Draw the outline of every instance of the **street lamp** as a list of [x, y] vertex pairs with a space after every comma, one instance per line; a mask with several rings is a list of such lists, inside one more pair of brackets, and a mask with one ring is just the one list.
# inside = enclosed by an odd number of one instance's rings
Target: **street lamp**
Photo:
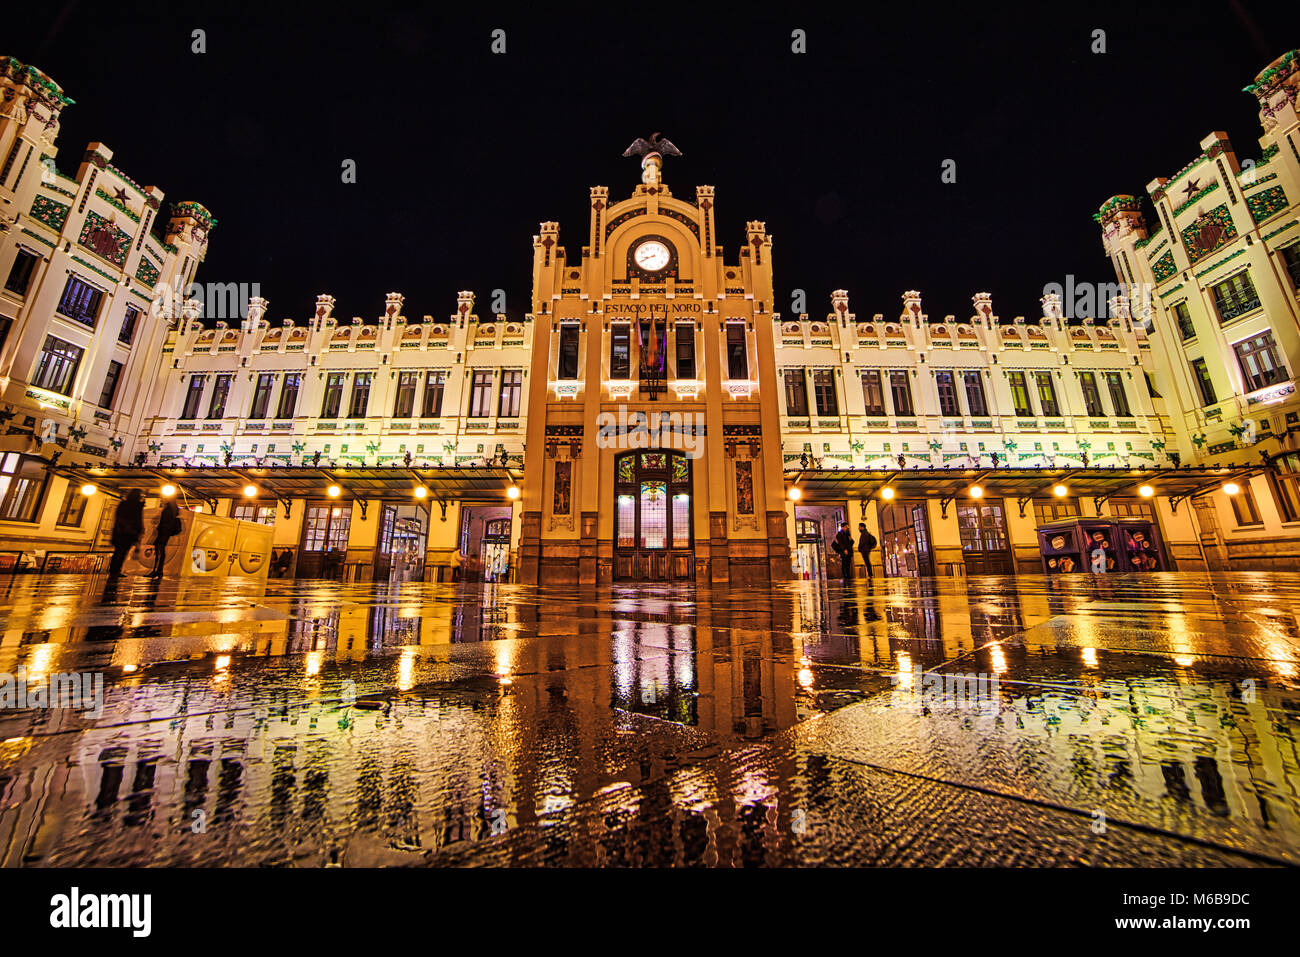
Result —
[[1053, 492], [1056, 497], [1062, 498], [1068, 495], [1069, 490], [1068, 487], [1062, 484], [1058, 484], [1053, 488]]
[[982, 487], [978, 485], [972, 485], [968, 490], [971, 498], [978, 499], [982, 497], [983, 493]]
[[254, 498], [258, 493], [258, 488], [250, 483], [243, 488], [243, 495], [247, 498]]
[[423, 486], [418, 486], [413, 491], [415, 498], [422, 500], [426, 498], [428, 494], [428, 489]]
[[330, 485], [327, 489], [327, 493], [330, 498], [338, 498], [341, 493], [341, 488], [337, 485]]
[[97, 493], [97, 487], [93, 484], [88, 483], [81, 486], [80, 493], [84, 496], [89, 497]]
[[880, 490], [880, 497], [886, 501], [892, 501], [895, 496], [895, 490], [890, 487], [885, 487]]
[[1240, 492], [1240, 488], [1235, 482], [1228, 482], [1223, 485], [1223, 490], [1227, 495], [1232, 496], [1237, 494]]
[[161, 487], [160, 492], [163, 497], [168, 498], [174, 497], [177, 491], [176, 487], [171, 484], [166, 484]]
[[789, 499], [796, 502], [801, 499], [802, 493], [800, 489], [797, 487], [791, 487], [788, 493]]
[[1139, 494], [1144, 498], [1150, 498], [1156, 493], [1152, 486], [1143, 484], [1138, 490]]
[[506, 493], [508, 498], [513, 501], [518, 499], [520, 496], [520, 489], [516, 486], [513, 485], [508, 488]]

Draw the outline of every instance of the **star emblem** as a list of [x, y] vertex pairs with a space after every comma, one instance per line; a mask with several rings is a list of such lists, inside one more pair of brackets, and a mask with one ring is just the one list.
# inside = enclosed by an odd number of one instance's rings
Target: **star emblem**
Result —
[[115, 191], [115, 198], [124, 204], [127, 203], [129, 197], [127, 191], [123, 188], [117, 188]]
[[1185, 197], [1189, 198], [1198, 190], [1199, 180], [1193, 179], [1189, 179], [1185, 187], [1184, 192]]

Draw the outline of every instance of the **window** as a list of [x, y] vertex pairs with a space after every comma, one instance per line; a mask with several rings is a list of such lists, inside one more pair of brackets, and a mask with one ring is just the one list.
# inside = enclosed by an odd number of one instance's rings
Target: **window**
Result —
[[893, 404], [894, 416], [909, 416], [914, 414], [908, 372], [901, 371], [891, 371], [890, 375], [891, 393]]
[[207, 415], [207, 419], [219, 419], [223, 418], [231, 384], [232, 374], [218, 374], [216, 377]]
[[1174, 318], [1181, 340], [1185, 341], [1195, 337], [1196, 333], [1186, 301], [1175, 304], [1172, 308]]
[[1107, 505], [1112, 516], [1119, 518], [1141, 518], [1156, 521], [1155, 508], [1151, 500], [1137, 497], [1131, 497], [1121, 498], [1117, 497], [1108, 500]]
[[1300, 520], [1300, 454], [1293, 453], [1274, 459], [1276, 474], [1268, 473], [1274, 496], [1281, 519], [1285, 522], [1292, 522]]
[[503, 370], [499, 398], [498, 417], [514, 418], [520, 414], [520, 407], [523, 375], [522, 370]]
[[200, 401], [206, 385], [206, 375], [190, 375], [185, 401], [180, 417], [183, 421], [197, 418]]
[[784, 374], [784, 379], [787, 416], [803, 417], [809, 415], [805, 371], [802, 367], [797, 369], [785, 369]]
[[295, 416], [297, 399], [301, 383], [301, 373], [285, 373], [276, 414], [276, 419], [291, 419]]
[[5, 453], [0, 461], [0, 519], [11, 521], [32, 523], [38, 520], [39, 508], [47, 480], [47, 474], [43, 463], [40, 459], [30, 458], [14, 453]]
[[1045, 416], [1056, 416], [1060, 414], [1052, 375], [1049, 371], [1034, 373], [1038, 393], [1041, 412]]
[[263, 373], [259, 375], [249, 415], [250, 418], [257, 419], [265, 417], [268, 411], [271, 395], [274, 385], [275, 375], [271, 373]]
[[349, 412], [349, 419], [366, 418], [373, 373], [368, 372], [354, 373]]
[[84, 350], [72, 344], [47, 334], [32, 380], [33, 386], [66, 395], [70, 395]]
[[1196, 358], [1191, 364], [1195, 380], [1202, 402], [1202, 406], [1214, 405], [1217, 401], [1217, 396], [1204, 358]]
[[5, 289], [20, 296], [26, 295], [36, 264], [41, 258], [36, 255], [20, 248], [5, 284]]
[[675, 327], [675, 340], [677, 364], [676, 369], [676, 374], [679, 379], [696, 379], [695, 360], [695, 327], [693, 323], [677, 323]]
[[1100, 417], [1105, 415], [1094, 372], [1079, 372], [1079, 378], [1086, 411], [1089, 416]]
[[56, 521], [57, 525], [67, 527], [79, 527], [82, 522], [88, 501], [88, 497], [82, 494], [78, 483], [69, 481]]
[[471, 417], [489, 417], [490, 413], [493, 373], [491, 370], [480, 370], [473, 373], [468, 414]]
[[1281, 256], [1285, 267], [1291, 278], [1293, 285], [1300, 291], [1300, 243], [1292, 243], [1291, 245], [1281, 250]]
[[567, 323], [560, 326], [558, 371], [557, 378], [569, 380], [578, 378], [579, 338], [579, 326], [575, 323]]
[[118, 334], [118, 341], [128, 345], [132, 344], [141, 312], [133, 305], [128, 305]]
[[986, 398], [980, 371], [973, 372], [964, 372], [963, 377], [969, 412], [973, 416], [988, 415]]
[[426, 373], [425, 389], [423, 399], [422, 416], [426, 418], [437, 417], [441, 415], [441, 410], [446, 374], [440, 371], [431, 371]]
[[1020, 416], [1033, 416], [1034, 414], [1026, 381], [1025, 372], [1008, 372], [1008, 381], [1010, 385], [1015, 415]]
[[745, 326], [743, 322], [727, 323], [726, 332], [728, 375], [729, 380], [742, 380], [748, 378], [747, 346]]
[[327, 374], [321, 414], [321, 418], [332, 418], [339, 415], [344, 385], [346, 378], [346, 373], [338, 372], [332, 372]]
[[1271, 330], [1237, 343], [1233, 346], [1240, 366], [1247, 391], [1252, 392], [1284, 380], [1289, 377], [1280, 357]]
[[94, 329], [103, 296], [102, 292], [75, 276], [70, 276], [66, 284], [57, 311], [65, 316]]
[[611, 324], [610, 343], [610, 379], [630, 379], [630, 326], [625, 323]]
[[231, 517], [238, 520], [254, 522], [266, 525], [275, 525], [275, 507], [247, 504], [239, 504], [232, 507]]
[[940, 371], [935, 373], [941, 415], [948, 416], [961, 416], [961, 410], [954, 379], [954, 374], [950, 371]]
[[1236, 494], [1228, 497], [1233, 512], [1238, 526], [1262, 525], [1262, 521], [1248, 480], [1240, 482], [1240, 491]]
[[833, 370], [813, 370], [813, 384], [818, 416], [838, 416], [838, 402]]
[[418, 385], [418, 372], [412, 371], [404, 371], [399, 374], [393, 414], [394, 418], [406, 418], [413, 415], [416, 390]]
[[1035, 498], [1033, 504], [1037, 526], [1058, 520], [1080, 516], [1080, 511], [1077, 499], [1051, 497], [1053, 498]]
[[1120, 417], [1127, 416], [1131, 414], [1123, 381], [1122, 373], [1116, 372], [1106, 372], [1105, 378], [1112, 405], [1114, 415]]
[[110, 361], [105, 377], [104, 384], [98, 404], [101, 408], [111, 410], [119, 384], [123, 367], [122, 363], [115, 361]]
[[877, 370], [870, 370], [862, 373], [861, 379], [864, 399], [864, 414], [871, 416], [886, 416], [883, 395], [881, 373]]
[[1219, 323], [1226, 323], [1260, 306], [1258, 295], [1247, 271], [1243, 271], [1209, 288], [1219, 315]]
[[304, 522], [303, 551], [321, 552], [346, 549], [349, 535], [351, 512], [351, 508], [346, 505], [308, 507]]

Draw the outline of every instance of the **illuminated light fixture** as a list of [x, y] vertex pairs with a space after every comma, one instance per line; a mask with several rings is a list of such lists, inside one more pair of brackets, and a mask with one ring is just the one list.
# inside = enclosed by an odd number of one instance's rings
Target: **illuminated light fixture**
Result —
[[92, 496], [97, 493], [97, 487], [93, 484], [88, 483], [81, 486], [80, 491], [82, 495], [87, 497]]
[[250, 484], [243, 487], [243, 495], [248, 498], [253, 498], [258, 494], [258, 490], [256, 486]]
[[1230, 496], [1238, 494], [1241, 491], [1240, 486], [1233, 482], [1228, 482], [1223, 485], [1223, 492]]
[[132, 673], [138, 670], [138, 666], [134, 664], [124, 664], [121, 669], [126, 673]]
[[980, 499], [983, 495], [983, 490], [981, 486], [977, 485], [972, 485], [968, 491], [971, 498]]
[[337, 485], [330, 485], [327, 489], [327, 495], [332, 498], [338, 498], [341, 493], [341, 488]]
[[1156, 493], [1152, 486], [1143, 484], [1138, 490], [1140, 495], [1145, 498], [1150, 498]]
[[416, 498], [422, 500], [426, 498], [428, 494], [427, 488], [423, 486], [414, 488], [413, 493]]
[[796, 486], [791, 488], [788, 493], [788, 497], [793, 501], [798, 501], [801, 499], [802, 495], [801, 489]]
[[1062, 484], [1059, 484], [1053, 487], [1053, 494], [1057, 497], [1064, 497], [1068, 495], [1069, 491], [1068, 487]]
[[512, 485], [506, 490], [507, 497], [511, 500], [517, 500], [520, 496], [520, 489], [516, 486]]
[[880, 490], [880, 497], [887, 501], [892, 501], [895, 496], [895, 490], [890, 487], [886, 487]]
[[160, 492], [163, 497], [170, 498], [176, 495], [177, 490], [175, 486], [171, 484], [166, 484], [161, 487]]

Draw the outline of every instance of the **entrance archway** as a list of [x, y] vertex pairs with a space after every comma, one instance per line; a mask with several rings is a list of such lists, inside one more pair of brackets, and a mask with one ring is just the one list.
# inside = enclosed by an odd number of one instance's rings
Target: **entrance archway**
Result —
[[614, 579], [619, 580], [642, 581], [687, 580], [693, 576], [692, 467], [690, 459], [684, 454], [667, 450], [646, 450], [620, 454], [614, 459], [615, 528]]

